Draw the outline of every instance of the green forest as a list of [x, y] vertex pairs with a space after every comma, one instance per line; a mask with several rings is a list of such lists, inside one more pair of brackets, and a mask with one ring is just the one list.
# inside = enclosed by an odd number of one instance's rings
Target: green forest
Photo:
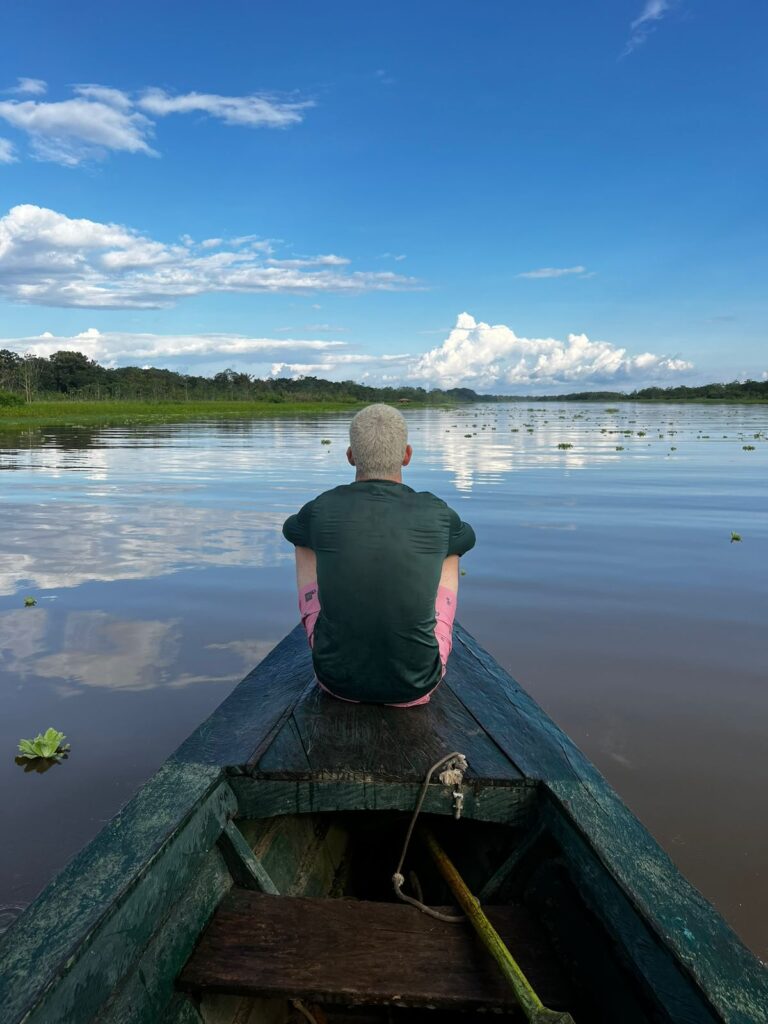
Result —
[[376, 401], [428, 404], [492, 401], [538, 400], [553, 401], [768, 401], [768, 380], [718, 383], [695, 386], [648, 387], [628, 392], [606, 391], [586, 391], [555, 395], [519, 396], [478, 394], [470, 388], [430, 389], [409, 386], [375, 387], [350, 381], [331, 381], [311, 376], [292, 378], [261, 378], [229, 368], [211, 377], [190, 375], [160, 368], [125, 367], [105, 368], [78, 351], [59, 351], [48, 357], [23, 355], [3, 348], [0, 352], [0, 406], [7, 407], [46, 401], [109, 401], [174, 402], [225, 401], [269, 403], [358, 403]]
[[260, 378], [228, 368], [212, 377], [189, 375], [165, 369], [134, 367], [105, 368], [83, 354], [75, 351], [59, 351], [48, 357], [24, 356], [2, 348], [0, 352], [0, 406], [51, 400], [173, 402], [216, 400], [278, 403], [287, 402], [345, 402], [354, 403], [378, 401], [432, 403], [492, 400], [493, 396], [481, 396], [466, 388], [424, 390], [420, 387], [373, 387], [350, 381], [330, 381], [310, 376], [296, 378]]

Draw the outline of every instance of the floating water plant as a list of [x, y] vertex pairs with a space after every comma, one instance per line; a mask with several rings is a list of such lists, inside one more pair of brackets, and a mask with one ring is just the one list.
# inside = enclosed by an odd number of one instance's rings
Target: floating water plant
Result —
[[330, 439], [321, 439], [321, 444], [325, 445], [329, 445], [332, 443]]
[[615, 449], [617, 451], [622, 451], [624, 450], [624, 446], [616, 446]]
[[36, 606], [37, 602], [35, 598], [31, 596], [24, 597], [24, 607], [32, 607]]
[[754, 451], [755, 449], [755, 445], [751, 445], [747, 444], [749, 445], [743, 445], [742, 448], [745, 451]]
[[573, 444], [568, 442], [560, 442], [557, 446], [558, 449], [565, 450], [573, 448]]
[[44, 734], [39, 734], [33, 739], [20, 739], [18, 746], [20, 758], [29, 759], [41, 758], [46, 759], [60, 759], [70, 748], [70, 744], [62, 744], [66, 734], [49, 727]]
[[737, 542], [741, 542], [742, 538], [740, 534], [732, 531], [730, 539], [731, 543]]

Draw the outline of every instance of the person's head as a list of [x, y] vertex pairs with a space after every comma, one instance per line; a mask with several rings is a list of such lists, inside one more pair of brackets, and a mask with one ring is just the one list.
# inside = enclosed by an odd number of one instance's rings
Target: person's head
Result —
[[353, 419], [350, 425], [350, 446], [347, 451], [347, 457], [351, 465], [356, 467], [356, 479], [401, 479], [401, 468], [409, 463], [412, 453], [411, 447], [407, 442], [407, 423], [398, 410], [385, 404], [373, 404], [360, 411]]

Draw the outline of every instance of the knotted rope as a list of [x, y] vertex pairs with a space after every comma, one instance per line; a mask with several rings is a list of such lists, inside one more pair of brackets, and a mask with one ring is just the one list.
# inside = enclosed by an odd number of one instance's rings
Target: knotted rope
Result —
[[448, 765], [439, 777], [441, 783], [454, 787], [453, 795], [454, 801], [454, 816], [458, 819], [462, 812], [463, 794], [460, 788], [468, 765], [466, 758], [461, 752], [452, 752], [435, 763], [428, 771], [422, 785], [406, 835], [399, 861], [392, 879], [395, 894], [400, 900], [416, 907], [433, 918], [452, 923], [459, 923], [465, 920], [464, 915], [451, 915], [442, 913], [427, 906], [421, 900], [410, 896], [402, 891], [405, 880], [402, 870], [414, 829], [425, 799], [434, 772], [442, 766]]

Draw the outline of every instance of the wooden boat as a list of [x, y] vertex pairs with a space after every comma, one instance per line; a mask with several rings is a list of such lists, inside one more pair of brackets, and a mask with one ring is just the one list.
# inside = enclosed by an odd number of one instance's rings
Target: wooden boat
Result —
[[[524, 691], [467, 633], [457, 626], [448, 674], [429, 706], [408, 710], [335, 702], [315, 687], [306, 642], [298, 628], [271, 653], [22, 915], [0, 942], [0, 1019], [6, 1024], [140, 1024], [264, 1024], [362, 1022], [469, 1021], [491, 1010], [512, 1021], [524, 1019], [496, 966], [466, 924], [437, 921], [394, 899], [390, 878], [427, 771], [442, 755], [461, 750], [470, 764], [460, 786], [433, 781], [426, 789], [422, 813], [547, 1007], [569, 1011], [575, 1023], [755, 1024], [768, 1021], [768, 974], [702, 896], [692, 888], [595, 769]], [[450, 906], [450, 894], [423, 847], [414, 841], [405, 871], [428, 904]]]

